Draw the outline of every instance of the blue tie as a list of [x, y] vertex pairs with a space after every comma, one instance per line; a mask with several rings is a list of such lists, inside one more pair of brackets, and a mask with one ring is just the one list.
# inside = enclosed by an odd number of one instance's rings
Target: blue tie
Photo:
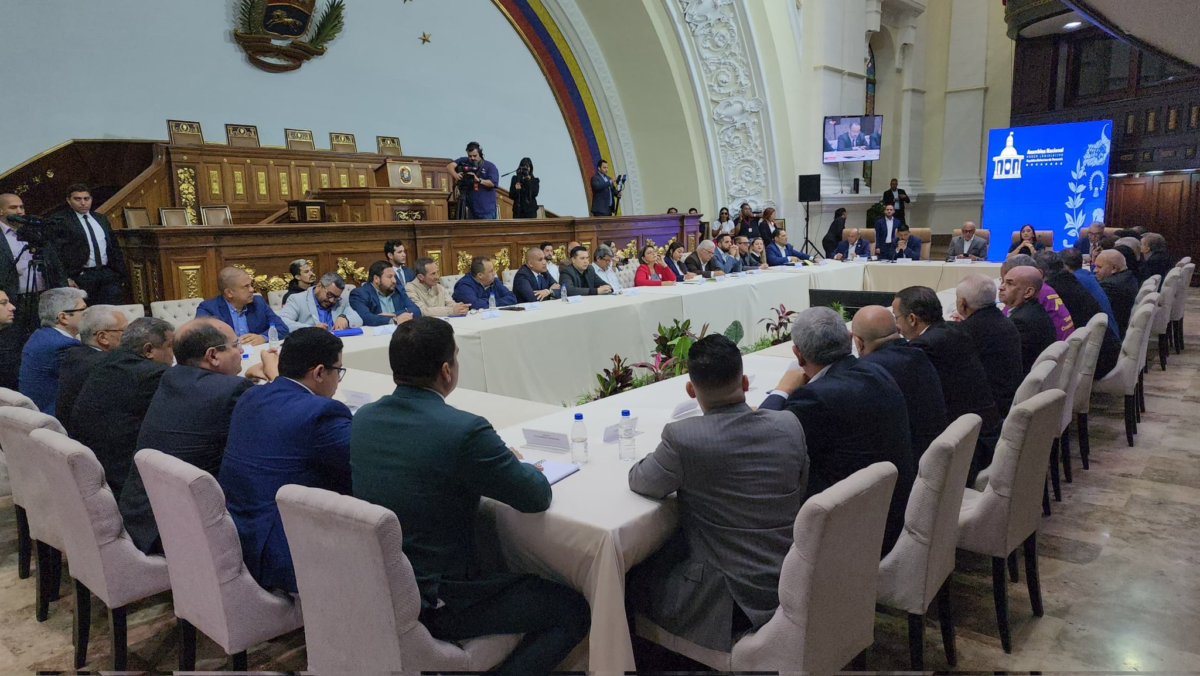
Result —
[[542, 279], [540, 274], [535, 274], [535, 278], [537, 282], [537, 290], [542, 290]]

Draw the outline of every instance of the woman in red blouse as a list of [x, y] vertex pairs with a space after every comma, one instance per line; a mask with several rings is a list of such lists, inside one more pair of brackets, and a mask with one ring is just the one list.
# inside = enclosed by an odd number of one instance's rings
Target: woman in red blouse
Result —
[[635, 286], [670, 286], [675, 284], [676, 277], [672, 271], [666, 266], [659, 264], [659, 257], [657, 249], [651, 245], [645, 245], [641, 251], [639, 258], [642, 264], [638, 268], [635, 274]]

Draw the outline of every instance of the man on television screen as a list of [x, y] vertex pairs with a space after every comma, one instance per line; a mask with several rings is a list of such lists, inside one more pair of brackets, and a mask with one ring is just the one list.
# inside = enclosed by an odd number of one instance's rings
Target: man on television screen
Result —
[[849, 131], [838, 136], [837, 151], [863, 150], [869, 146], [866, 138], [861, 132], [861, 124], [856, 120], [850, 124]]

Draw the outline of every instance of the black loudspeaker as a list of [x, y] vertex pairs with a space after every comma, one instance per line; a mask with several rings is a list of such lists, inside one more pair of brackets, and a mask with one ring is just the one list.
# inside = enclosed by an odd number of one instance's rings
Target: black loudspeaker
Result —
[[860, 190], [860, 179], [856, 177], [853, 181], [853, 185], [852, 192], [854, 194], [859, 194]]
[[818, 202], [821, 200], [820, 189], [820, 174], [798, 175], [798, 201], [802, 203], [811, 202]]

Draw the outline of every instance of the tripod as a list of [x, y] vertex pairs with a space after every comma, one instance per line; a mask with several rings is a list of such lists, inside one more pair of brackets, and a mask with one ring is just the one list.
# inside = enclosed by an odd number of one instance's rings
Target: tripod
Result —
[[804, 237], [803, 242], [800, 248], [801, 252], [810, 254], [814, 256], [824, 256], [824, 253], [810, 240], [809, 209], [809, 202], [805, 201], [805, 216]]
[[461, 184], [456, 186], [458, 195], [456, 203], [454, 220], [467, 220], [470, 214], [467, 199], [467, 192]]
[[37, 282], [38, 278], [45, 280], [46, 263], [42, 257], [39, 250], [26, 243], [24, 248], [14, 258], [14, 263], [27, 251], [31, 254], [24, 289], [15, 308], [16, 314], [16, 327], [26, 337], [34, 331], [38, 324], [38, 307], [39, 295]]

